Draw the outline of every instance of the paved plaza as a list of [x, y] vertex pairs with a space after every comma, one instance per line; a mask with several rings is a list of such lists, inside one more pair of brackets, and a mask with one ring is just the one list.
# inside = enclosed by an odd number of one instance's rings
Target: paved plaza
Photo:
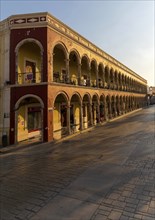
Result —
[[117, 120], [112, 121], [87, 132], [58, 143], [46, 143], [29, 146], [25, 148], [22, 147], [12, 151], [12, 147], [0, 152], [0, 220], [79, 220], [155, 220], [155, 105], [128, 115]]

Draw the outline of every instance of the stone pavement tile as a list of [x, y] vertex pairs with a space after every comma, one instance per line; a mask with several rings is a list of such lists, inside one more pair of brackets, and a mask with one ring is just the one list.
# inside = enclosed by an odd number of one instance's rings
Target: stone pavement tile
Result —
[[131, 208], [136, 209], [137, 205], [138, 204], [126, 203], [126, 207], [130, 207]]
[[133, 213], [135, 212], [135, 208], [127, 207], [127, 205], [124, 209], [124, 211], [130, 212]]
[[135, 214], [134, 217], [136, 219], [142, 219], [143, 215], [141, 214]]
[[39, 211], [41, 208], [40, 206], [35, 206], [30, 210], [35, 213]]
[[79, 200], [67, 197], [61, 196], [60, 195], [56, 197], [43, 208], [33, 217], [32, 216], [31, 220], [71, 220], [89, 220], [95, 211], [97, 209], [98, 205], [92, 203]]
[[111, 205], [114, 201], [111, 199], [107, 199], [109, 198], [105, 199], [102, 201], [103, 206], [104, 204]]
[[107, 220], [107, 216], [100, 214], [98, 214], [95, 216], [96, 217], [92, 219], [96, 220]]
[[137, 210], [138, 212], [147, 213], [147, 212], [149, 208], [149, 206], [144, 204], [145, 205], [139, 204], [138, 203]]
[[122, 215], [119, 220], [129, 220], [129, 217]]
[[24, 210], [24, 211], [17, 215], [16, 216], [17, 219], [23, 219], [21, 220], [27, 219], [28, 215], [29, 217], [31, 212], [27, 210]]
[[120, 196], [120, 194], [116, 193], [111, 193], [109, 196], [110, 199], [117, 200]]
[[115, 210], [113, 210], [108, 217], [108, 219], [113, 220], [117, 220], [115, 219], [119, 220], [122, 214], [122, 212]]
[[123, 215], [128, 217], [131, 218], [134, 216], [134, 213], [125, 211], [123, 211]]
[[144, 216], [143, 215], [142, 220], [154, 220], [155, 218], [155, 217], [148, 216]]
[[72, 189], [66, 189], [61, 192], [60, 195], [65, 196], [76, 199], [83, 200], [83, 201], [92, 202], [96, 204], [100, 204], [102, 200], [102, 195], [100, 195], [94, 192], [93, 193], [90, 191], [86, 189], [80, 189], [75, 187], [74, 189], [72, 186]]
[[126, 198], [125, 202], [126, 200], [126, 203], [137, 204], [139, 203], [139, 200], [137, 199]]
[[121, 195], [121, 196], [125, 197], [129, 197], [132, 193], [131, 191], [125, 190], [124, 190]]
[[148, 214], [154, 215], [155, 218], [155, 208], [149, 208], [148, 210]]
[[150, 208], [154, 208], [155, 210], [155, 200], [152, 200], [149, 205]]
[[111, 212], [112, 210], [112, 208], [110, 207], [100, 205], [99, 207], [99, 211], [100, 210]]
[[109, 211], [99, 210], [98, 213], [105, 216], [107, 216], [111, 213]]
[[13, 216], [12, 214], [5, 211], [6, 210], [1, 210], [0, 215], [0, 220], [15, 220], [16, 219], [14, 214]]
[[147, 201], [151, 201], [151, 197], [149, 196], [142, 195], [138, 195], [137, 198], [137, 199]]
[[112, 203], [112, 204], [114, 207], [122, 209], [125, 208], [126, 204], [125, 202], [115, 201], [115, 199]]

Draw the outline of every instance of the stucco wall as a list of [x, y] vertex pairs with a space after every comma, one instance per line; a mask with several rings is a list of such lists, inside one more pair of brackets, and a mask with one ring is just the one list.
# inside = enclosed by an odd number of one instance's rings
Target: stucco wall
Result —
[[8, 24], [6, 19], [5, 21], [1, 22], [0, 25], [0, 144], [2, 144], [2, 136], [3, 134], [7, 134], [8, 137], [9, 135], [9, 129], [10, 121], [9, 123], [10, 111], [10, 89], [8, 84], [6, 83], [9, 82], [9, 61], [10, 43], [10, 31], [8, 28]]

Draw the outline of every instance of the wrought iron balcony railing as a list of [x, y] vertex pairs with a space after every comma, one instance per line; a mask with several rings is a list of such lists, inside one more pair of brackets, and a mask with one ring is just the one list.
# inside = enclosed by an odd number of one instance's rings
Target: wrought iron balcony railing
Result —
[[19, 84], [27, 84], [36, 83], [40, 83], [41, 81], [41, 72], [37, 72], [33, 73], [21, 72], [23, 73], [16, 73], [16, 78], [17, 76], [16, 81], [16, 83]]

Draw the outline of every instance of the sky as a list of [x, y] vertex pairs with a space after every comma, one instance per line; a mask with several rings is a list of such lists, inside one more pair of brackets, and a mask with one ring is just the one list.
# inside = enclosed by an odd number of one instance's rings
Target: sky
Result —
[[53, 15], [67, 25], [91, 42], [97, 46], [135, 72], [147, 80], [149, 86], [155, 86], [154, 54], [155, 48], [154, 39], [155, 29], [154, 31], [155, 19], [155, 0], [89, 0], [35, 0], [37, 1], [29, 0], [24, 1], [22, 0], [0, 0], [0, 21], [12, 15], [25, 13], [42, 12], [48, 12]]

